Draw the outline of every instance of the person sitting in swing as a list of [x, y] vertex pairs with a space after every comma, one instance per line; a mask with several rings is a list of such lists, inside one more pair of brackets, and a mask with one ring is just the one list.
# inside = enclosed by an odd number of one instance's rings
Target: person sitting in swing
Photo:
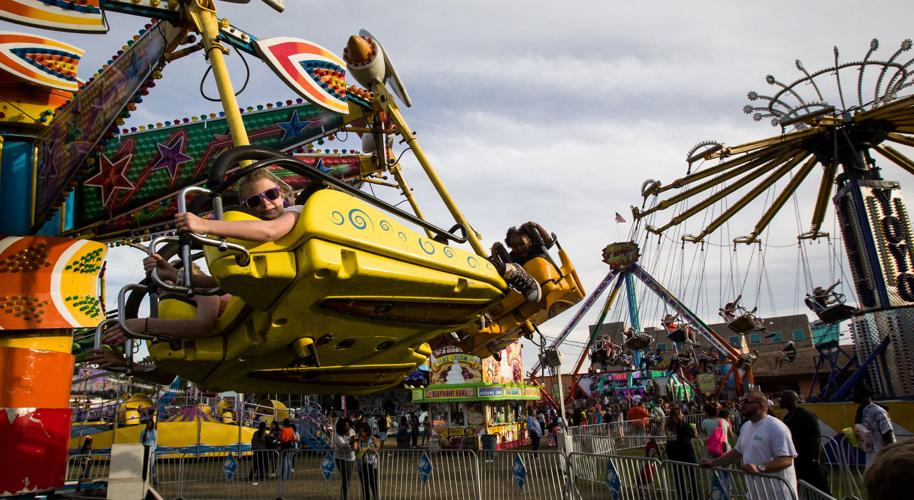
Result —
[[683, 350], [671, 356], [669, 365], [668, 372], [672, 374], [676, 374], [679, 373], [681, 369], [689, 365], [692, 359], [692, 355], [690, 351], [686, 350]]
[[826, 289], [822, 287], [818, 286], [814, 288], [812, 295], [815, 302], [822, 306], [823, 308], [827, 308], [840, 302], [833, 292], [833, 290], [842, 282], [838, 281]]
[[738, 303], [741, 297], [740, 295], [737, 299], [724, 305], [719, 311], [720, 316], [728, 323], [736, 319], [737, 315]]
[[797, 356], [797, 351], [795, 346], [794, 341], [791, 340], [778, 352], [775, 361], [776, 369], [780, 369], [784, 362], [793, 363]]
[[597, 337], [594, 342], [593, 351], [591, 357], [591, 368], [594, 370], [605, 370], [608, 359], [608, 353], [603, 337]]
[[733, 301], [728, 303], [723, 307], [719, 309], [719, 313], [725, 321], [730, 329], [738, 333], [743, 334], [752, 331], [762, 331], [766, 329], [759, 319], [754, 315], [755, 309], [748, 311], [743, 307], [739, 305], [741, 298], [741, 294]]

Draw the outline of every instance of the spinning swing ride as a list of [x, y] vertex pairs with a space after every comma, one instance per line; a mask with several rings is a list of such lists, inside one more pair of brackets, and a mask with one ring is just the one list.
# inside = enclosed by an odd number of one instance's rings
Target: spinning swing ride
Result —
[[[545, 253], [522, 266], [542, 285], [541, 300], [533, 304], [509, 287], [488, 259], [488, 253], [440, 179], [400, 111], [413, 103], [380, 41], [365, 30], [349, 38], [342, 58], [310, 41], [288, 37], [259, 38], [217, 17], [215, 1], [103, 0], [13, 0], [0, 5], [1, 19], [42, 28], [89, 33], [105, 33], [107, 11], [153, 18], [91, 79], [83, 83], [77, 76], [80, 48], [31, 33], [0, 32], [0, 129], [3, 141], [3, 233], [24, 235], [0, 239], [0, 271], [12, 277], [0, 281], [0, 350], [4, 382], [0, 402], [18, 416], [0, 421], [0, 438], [15, 450], [38, 447], [43, 453], [3, 453], [1, 491], [32, 492], [60, 486], [67, 448], [73, 328], [97, 328], [93, 347], [100, 348], [106, 327], [117, 323], [126, 334], [127, 371], [138, 341], [146, 343], [157, 370], [186, 378], [204, 389], [267, 392], [358, 394], [392, 388], [423, 363], [448, 332], [467, 352], [488, 357], [582, 299], [585, 293], [566, 252], [558, 246], [559, 264]], [[175, 212], [202, 210], [227, 221], [251, 218], [234, 207], [233, 183], [258, 168], [271, 168], [301, 194], [302, 213], [291, 232], [273, 243], [258, 243], [168, 231]], [[172, 60], [199, 52], [205, 55], [219, 93], [221, 112], [121, 129]], [[116, 318], [107, 318], [98, 275], [104, 271], [105, 243], [151, 240], [147, 252], [180, 256], [183, 270], [177, 283], [163, 282], [155, 273], [118, 293]], [[168, 338], [131, 330], [126, 326], [146, 294], [155, 317], [178, 320], [195, 314], [183, 295], [232, 294], [213, 332], [195, 339]], [[261, 60], [301, 98], [240, 110], [224, 61], [230, 50]], [[456, 222], [449, 230], [427, 222], [391, 147], [397, 135], [411, 151]], [[408, 213], [359, 189], [365, 183], [397, 188], [411, 207]], [[204, 258], [218, 289], [195, 289], [189, 278], [193, 259]], [[349, 131], [361, 138], [362, 152], [314, 147]], [[282, 12], [282, 2], [266, 2]], [[347, 69], [357, 84], [346, 82]]]
[[[749, 103], [742, 109], [757, 121], [768, 119], [781, 131], [775, 136], [731, 147], [713, 140], [700, 143], [687, 153], [688, 174], [669, 183], [649, 179], [642, 187], [644, 206], [631, 208], [638, 226], [659, 237], [701, 214], [704, 218], [699, 232], [681, 235], [681, 242], [702, 244], [764, 193], [776, 193], [748, 234], [734, 238], [731, 245], [760, 245], [773, 219], [814, 172], [821, 173], [809, 228], [797, 236], [801, 249], [804, 241], [831, 237], [822, 230], [830, 199], [833, 203], [858, 302], [856, 306], [847, 303], [838, 283], [809, 289], [804, 302], [820, 320], [818, 329], [829, 334], [813, 340], [821, 355], [816, 369], [828, 363], [831, 373], [821, 395], [828, 401], [842, 401], [861, 378], [867, 377], [877, 393], [888, 396], [914, 395], [910, 332], [914, 330], [914, 259], [911, 246], [911, 224], [898, 182], [883, 179], [883, 166], [888, 163], [914, 175], [914, 164], [907, 150], [914, 145], [914, 81], [911, 74], [914, 59], [905, 59], [913, 44], [906, 39], [885, 60], [875, 57], [880, 44], [874, 38], [862, 60], [842, 63], [836, 46], [833, 64], [812, 73], [797, 59], [798, 78], [788, 84], [769, 74], [765, 80], [773, 89], [769, 95], [753, 91], [748, 93]], [[603, 253], [612, 270], [553, 344], [556, 348], [610, 283], [616, 280], [597, 325], [601, 325], [623, 282], [631, 299], [634, 295], [625, 277], [633, 275], [643, 279], [646, 272], [631, 255], [638, 248], [614, 243]], [[734, 349], [678, 304], [675, 297], [664, 297], [664, 289], [649, 279], [644, 283], [664, 300], [679, 316], [663, 322], [667, 331], [682, 340], [681, 323], [689, 325], [732, 363], [745, 362], [744, 382], [752, 383], [751, 360], [745, 348]], [[728, 329], [742, 335], [763, 327], [753, 311], [741, 306], [739, 297], [720, 309]], [[848, 319], [858, 355], [841, 362], [836, 329]], [[640, 331], [636, 302], [629, 299], [629, 319], [634, 330]], [[574, 370], [576, 379], [598, 332], [594, 331]], [[669, 210], [676, 212], [664, 223], [654, 221]], [[835, 97], [822, 93], [835, 88]]]

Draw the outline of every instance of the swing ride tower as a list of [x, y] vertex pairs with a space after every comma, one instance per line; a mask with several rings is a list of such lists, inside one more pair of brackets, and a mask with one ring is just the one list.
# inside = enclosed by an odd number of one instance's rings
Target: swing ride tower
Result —
[[[832, 64], [812, 73], [797, 59], [798, 79], [786, 84], [770, 74], [765, 78], [772, 90], [769, 96], [752, 90], [744, 111], [758, 121], [769, 119], [781, 132], [776, 136], [731, 147], [715, 141], [702, 142], [687, 154], [690, 173], [669, 183], [647, 181], [642, 194], [653, 202], [633, 211], [636, 219], [651, 218], [674, 206], [690, 205], [662, 224], [645, 226], [647, 230], [658, 235], [726, 199], [729, 207], [714, 214], [698, 233], [682, 236], [685, 242], [701, 242], [762, 194], [774, 188], [777, 194], [748, 235], [735, 238], [733, 244], [759, 242], [775, 215], [790, 201], [802, 183], [816, 172], [821, 177], [809, 229], [798, 236], [800, 242], [830, 237], [821, 228], [831, 200], [842, 236], [858, 304], [843, 319], [850, 319], [859, 362], [872, 359], [835, 393], [832, 400], [842, 399], [859, 379], [866, 375], [877, 393], [887, 396], [914, 396], [914, 367], [912, 333], [914, 329], [914, 266], [911, 223], [899, 182], [884, 179], [883, 167], [890, 163], [913, 175], [914, 165], [908, 150], [914, 145], [914, 79], [911, 72], [914, 61], [908, 55], [913, 43], [907, 39], [884, 59], [875, 56], [880, 44], [874, 39], [862, 60], [843, 62], [836, 46]], [[717, 160], [718, 164], [691, 172], [693, 162]], [[833, 88], [836, 95], [823, 94]], [[787, 181], [779, 189], [776, 182]]]

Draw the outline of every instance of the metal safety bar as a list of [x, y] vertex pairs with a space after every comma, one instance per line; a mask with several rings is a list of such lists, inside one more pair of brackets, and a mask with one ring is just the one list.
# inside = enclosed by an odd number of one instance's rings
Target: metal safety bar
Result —
[[[219, 287], [205, 288], [194, 288], [191, 281], [184, 281], [185, 285], [174, 283], [170, 283], [164, 280], [159, 276], [156, 267], [150, 272], [150, 277], [158, 288], [178, 293], [187, 293], [190, 289], [194, 295], [220, 295], [225, 292]], [[176, 236], [158, 236], [150, 243], [148, 252], [150, 256], [156, 253], [156, 249], [162, 244], [173, 243], [181, 243], [181, 238]], [[247, 263], [251, 259], [246, 249], [239, 245], [222, 241], [219, 245], [220, 250], [232, 250], [238, 252], [242, 252], [245, 256]], [[192, 267], [188, 263], [183, 261], [182, 255], [182, 272], [185, 276], [184, 279], [192, 279]], [[213, 242], [217, 242], [220, 240], [212, 240], [205, 238], [201, 239]], [[189, 255], [189, 261], [192, 263], [194, 257]], [[183, 272], [186, 269], [190, 269], [191, 273]], [[238, 260], [239, 255], [236, 255], [236, 263]], [[224, 243], [225, 249], [221, 248]], [[192, 235], [193, 238], [198, 235]]]
[[[468, 240], [466, 227], [459, 223], [450, 231], [445, 230], [420, 218], [354, 187], [336, 178], [318, 170], [297, 159], [265, 148], [254, 146], [245, 146], [232, 149], [221, 154], [214, 162], [207, 184], [212, 190], [212, 200], [221, 205], [221, 195], [227, 188], [252, 171], [270, 166], [277, 166], [311, 179], [332, 186], [336, 189], [347, 193], [378, 208], [408, 221], [439, 236], [458, 243], [464, 243]], [[233, 172], [226, 179], [225, 175], [235, 163], [256, 158], [257, 162]]]

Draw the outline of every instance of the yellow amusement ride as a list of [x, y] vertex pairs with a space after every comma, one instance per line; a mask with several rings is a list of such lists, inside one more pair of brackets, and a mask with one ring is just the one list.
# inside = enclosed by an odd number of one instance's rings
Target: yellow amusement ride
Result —
[[[203, 389], [265, 392], [361, 394], [395, 386], [427, 360], [434, 346], [456, 342], [469, 353], [488, 357], [582, 299], [585, 294], [568, 256], [552, 237], [550, 246], [540, 241], [541, 254], [522, 265], [541, 287], [539, 300], [532, 302], [509, 287], [427, 158], [397, 104], [411, 105], [411, 100], [378, 39], [363, 31], [350, 37], [343, 58], [307, 40], [285, 37], [259, 39], [216, 17], [212, 1], [196, 0], [188, 2], [89, 2], [96, 7], [151, 16], [159, 20], [147, 30], [160, 38], [164, 55], [150, 66], [160, 74], [166, 62], [202, 49], [213, 71], [222, 103], [224, 119], [234, 147], [219, 154], [198, 179], [185, 184], [172, 180], [165, 194], [178, 192], [177, 211], [205, 212], [215, 219], [242, 220], [255, 218], [233, 203], [235, 182], [253, 170], [266, 168], [304, 180], [297, 204], [304, 206], [292, 231], [276, 241], [261, 243], [166, 231], [167, 226], [145, 227], [152, 240], [147, 252], [180, 256], [182, 272], [175, 283], [151, 274], [143, 283], [127, 286], [119, 293], [117, 317], [104, 320], [97, 330], [94, 346], [102, 347], [105, 330], [117, 323], [127, 336], [128, 371], [136, 341], [145, 341], [156, 370], [188, 379]], [[249, 139], [223, 59], [231, 47], [259, 58], [310, 104], [335, 116], [307, 141], [332, 140], [335, 133], [350, 132], [362, 137], [358, 176], [342, 179], [323, 165], [320, 151], [297, 156], [256, 144]], [[137, 316], [138, 305], [148, 294], [153, 317], [173, 320], [195, 316], [194, 295], [231, 295], [216, 325], [205, 337], [171, 338], [129, 329], [126, 320]], [[447, 230], [426, 221], [392, 150], [395, 135], [411, 150], [457, 224]], [[102, 186], [104, 204], [111, 215], [125, 192], [141, 182], [106, 173], [102, 162], [100, 173], [85, 184]], [[365, 182], [399, 188], [413, 210], [406, 212], [358, 188]], [[108, 232], [100, 221], [64, 233], [113, 242], [134, 239], [141, 228], [129, 233]], [[191, 285], [190, 270], [196, 259], [203, 259], [218, 288], [200, 289]], [[124, 60], [146, 42], [145, 34], [120, 56]], [[546, 246], [558, 248], [558, 263], [551, 259]], [[76, 9], [71, 15], [91, 14], [92, 9]], [[346, 83], [347, 69], [359, 85]], [[197, 43], [190, 34], [199, 33], [203, 39]], [[469, 242], [469, 249], [454, 246]]]

